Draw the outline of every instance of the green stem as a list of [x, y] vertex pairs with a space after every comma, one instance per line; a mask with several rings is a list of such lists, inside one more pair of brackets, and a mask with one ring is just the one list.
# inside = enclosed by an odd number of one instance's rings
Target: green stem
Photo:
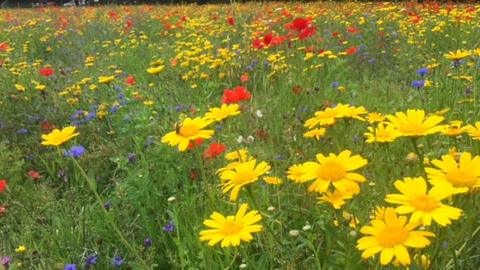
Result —
[[419, 159], [420, 166], [422, 170], [422, 175], [425, 172], [424, 163], [423, 164], [424, 160], [423, 154], [419, 151], [419, 149], [417, 145], [417, 138], [411, 138], [411, 139], [415, 152], [417, 155]]
[[201, 175], [202, 179], [201, 179], [203, 184], [204, 190], [204, 192], [206, 192], [208, 196], [209, 201], [211, 206], [214, 205], [214, 199], [208, 186], [208, 183], [205, 170], [200, 152], [200, 150], [199, 149], [195, 149], [195, 157], [200, 168]]

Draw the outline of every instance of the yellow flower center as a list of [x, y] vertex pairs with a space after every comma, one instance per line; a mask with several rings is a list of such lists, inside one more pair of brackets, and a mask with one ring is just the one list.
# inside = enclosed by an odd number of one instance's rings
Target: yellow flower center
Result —
[[427, 131], [426, 127], [420, 123], [406, 123], [402, 125], [397, 128], [403, 133], [411, 134], [411, 133], [415, 134], [416, 133], [422, 133]]
[[379, 243], [382, 247], [393, 247], [400, 244], [404, 243], [407, 239], [409, 234], [409, 232], [402, 227], [394, 226], [389, 226], [391, 227], [386, 227], [378, 234], [377, 239]]
[[191, 125], [186, 125], [182, 126], [179, 133], [184, 137], [190, 137], [198, 134], [199, 130], [196, 125], [193, 125], [189, 124]]
[[412, 207], [413, 206], [415, 209], [420, 210], [426, 212], [430, 212], [438, 208], [438, 202], [432, 198], [427, 195], [420, 195], [411, 200]]
[[228, 215], [227, 220], [223, 225], [221, 229], [220, 233], [225, 236], [235, 235], [239, 233], [243, 228], [243, 226], [242, 224], [235, 221], [233, 216], [229, 216]]
[[460, 169], [461, 168], [457, 168], [448, 172], [447, 173], [447, 177], [448, 181], [452, 183], [454, 187], [473, 187], [479, 179], [474, 175], [468, 171]]
[[328, 161], [324, 163], [323, 163], [317, 171], [317, 176], [325, 180], [331, 181], [335, 181], [340, 180], [344, 178], [346, 174], [346, 170], [344, 166], [340, 163], [335, 161]]
[[256, 171], [250, 170], [244, 170], [246, 171], [242, 171], [238, 172], [236, 179], [235, 177], [236, 182], [240, 184], [245, 183], [247, 183], [253, 181], [257, 176], [255, 172]]

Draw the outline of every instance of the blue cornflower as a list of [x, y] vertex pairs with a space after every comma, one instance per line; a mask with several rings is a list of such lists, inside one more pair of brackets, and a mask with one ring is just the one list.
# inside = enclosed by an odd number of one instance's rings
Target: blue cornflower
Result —
[[331, 86], [336, 89], [337, 88], [341, 85], [340, 84], [339, 82], [332, 82]]
[[124, 259], [120, 256], [118, 255], [114, 257], [111, 262], [114, 267], [120, 267], [123, 263]]
[[76, 270], [76, 265], [74, 264], [67, 264], [64, 266], [64, 270]]
[[150, 247], [152, 244], [152, 240], [149, 236], [148, 238], [144, 239], [144, 246], [146, 247]]
[[167, 232], [172, 232], [175, 228], [173, 221], [169, 221], [168, 224], [163, 227], [163, 230]]
[[85, 267], [89, 267], [95, 265], [97, 262], [97, 254], [93, 254], [89, 256], [85, 259]]
[[103, 206], [106, 210], [109, 210], [111, 207], [111, 202], [110, 201], [106, 201]]
[[413, 81], [412, 82], [412, 87], [416, 88], [420, 88], [424, 87], [425, 83], [425, 81], [423, 80], [415, 80]]
[[216, 125], [215, 129], [217, 130], [215, 131], [221, 131], [223, 129], [222, 125]]
[[135, 153], [128, 153], [127, 157], [129, 165], [130, 164], [131, 164], [135, 162], [136, 161], [136, 157], [137, 157]]
[[19, 134], [24, 135], [29, 133], [28, 129], [24, 128], [20, 128], [22, 129], [17, 130], [17, 134]]
[[417, 70], [416, 69], [416, 74], [421, 75], [422, 77], [428, 73], [429, 71], [429, 69], [425, 67], [424, 67], [422, 68], [421, 68]]
[[77, 158], [81, 156], [85, 153], [86, 149], [82, 146], [80, 145], [76, 145], [78, 146], [72, 146], [68, 151], [64, 151], [64, 156], [66, 157], [70, 157]]

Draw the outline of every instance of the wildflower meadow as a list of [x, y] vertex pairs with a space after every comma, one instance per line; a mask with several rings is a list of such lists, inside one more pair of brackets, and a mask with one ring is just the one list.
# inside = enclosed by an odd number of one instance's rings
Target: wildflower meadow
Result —
[[64, 7], [0, 9], [0, 258], [0, 267], [7, 270], [22, 269], [70, 270], [87, 269], [233, 269], [342, 270], [388, 269], [479, 270], [480, 261], [480, 4], [435, 2], [373, 2], [273, 2], [255, 3]]

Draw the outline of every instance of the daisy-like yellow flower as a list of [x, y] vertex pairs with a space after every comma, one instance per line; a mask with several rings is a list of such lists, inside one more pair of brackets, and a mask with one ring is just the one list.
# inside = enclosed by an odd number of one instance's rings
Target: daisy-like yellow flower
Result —
[[376, 123], [380, 123], [384, 121], [385, 120], [385, 116], [383, 114], [376, 112], [372, 112], [368, 114], [366, 118], [368, 122], [368, 123], [372, 124]]
[[434, 233], [427, 231], [417, 231], [413, 230], [419, 225], [414, 223], [407, 223], [407, 217], [403, 216], [397, 216], [393, 208], [385, 208], [384, 219], [376, 219], [371, 221], [371, 226], [365, 226], [360, 229], [361, 233], [367, 235], [357, 241], [357, 247], [362, 253], [362, 258], [366, 259], [371, 257], [380, 252], [380, 261], [381, 265], [386, 265], [390, 263], [394, 257], [403, 265], [407, 265], [411, 264], [411, 259], [407, 247], [418, 249], [427, 247], [432, 242], [426, 237], [435, 237]]
[[339, 112], [338, 118], [351, 118], [362, 121], [365, 121], [365, 118], [361, 116], [364, 115], [368, 113], [368, 111], [362, 106], [358, 107], [349, 105], [350, 104], [343, 104], [339, 103], [336, 107]]
[[422, 225], [430, 227], [432, 219], [441, 226], [445, 226], [450, 224], [452, 220], [458, 220], [463, 210], [446, 205], [444, 205], [441, 201], [452, 196], [454, 189], [449, 185], [436, 185], [427, 192], [427, 181], [422, 177], [413, 178], [407, 177], [402, 180], [397, 180], [394, 184], [397, 190], [401, 192], [401, 194], [387, 194], [385, 200], [390, 203], [402, 205], [396, 208], [396, 212], [400, 214], [407, 214], [411, 213], [410, 222], [415, 223], [421, 222]]
[[14, 85], [16, 89], [16, 90], [20, 92], [24, 92], [26, 91], [26, 87], [20, 84], [16, 84]]
[[214, 130], [202, 130], [204, 128], [212, 123], [212, 120], [209, 120], [199, 117], [193, 119], [186, 117], [182, 122], [182, 123], [176, 126], [176, 130], [168, 133], [162, 137], [161, 142], [167, 144], [171, 146], [178, 146], [179, 151], [185, 151], [189, 145], [190, 141], [201, 138], [203, 139], [207, 139], [211, 138], [214, 133]]
[[406, 113], [402, 112], [396, 112], [395, 115], [388, 115], [386, 116], [390, 124], [399, 131], [401, 136], [416, 137], [437, 133], [443, 128], [437, 124], [441, 123], [445, 117], [433, 115], [426, 117], [424, 110], [419, 110], [409, 109]]
[[205, 115], [205, 119], [210, 119], [218, 122], [222, 120], [231, 116], [235, 116], [239, 114], [240, 114], [240, 108], [238, 104], [232, 104], [226, 105], [228, 104], [221, 104], [223, 105], [219, 108], [217, 107], [208, 109], [210, 110]]
[[15, 249], [15, 252], [18, 253], [22, 253], [26, 251], [26, 247], [24, 245], [20, 245], [19, 247]]
[[46, 86], [42, 84], [38, 84], [34, 87], [36, 90], [43, 91], [46, 89]]
[[352, 156], [350, 150], [344, 150], [338, 155], [331, 153], [327, 156], [320, 154], [316, 155], [318, 162], [307, 162], [302, 164], [302, 174], [300, 177], [300, 181], [315, 180], [309, 187], [309, 191], [321, 192], [326, 192], [331, 185], [340, 190], [350, 190], [356, 195], [359, 191], [359, 183], [366, 181], [365, 177], [357, 173], [351, 172], [367, 165], [367, 160], [358, 155]]
[[235, 168], [228, 170], [223, 171], [220, 175], [220, 178], [222, 182], [223, 194], [231, 191], [230, 196], [230, 201], [236, 201], [238, 194], [242, 187], [258, 180], [258, 177], [266, 173], [270, 170], [270, 165], [263, 161], [257, 164], [255, 159], [248, 161], [239, 163]]
[[158, 74], [163, 71], [163, 70], [165, 66], [163, 65], [162, 65], [155, 67], [151, 67], [146, 70], [149, 74], [153, 74], [154, 75]]
[[60, 145], [74, 137], [78, 136], [79, 134], [80, 133], [75, 133], [76, 127], [74, 126], [69, 126], [62, 129], [63, 130], [55, 129], [50, 133], [48, 134], [44, 134], [40, 137], [44, 140], [40, 143], [43, 145], [51, 145], [56, 146]]
[[457, 60], [457, 61], [472, 55], [472, 54], [470, 51], [466, 50], [455, 50], [457, 51], [453, 51], [446, 53], [448, 54], [444, 54], [444, 57], [451, 60]]
[[264, 182], [271, 185], [278, 185], [282, 184], [282, 180], [278, 177], [264, 176], [266, 177], [263, 177]]
[[310, 129], [311, 129], [318, 125], [323, 126], [329, 126], [335, 124], [337, 118], [339, 114], [339, 110], [336, 108], [327, 108], [326, 110], [320, 111], [315, 112], [314, 117], [306, 120], [304, 126]]
[[216, 211], [210, 215], [210, 219], [205, 220], [203, 224], [209, 228], [200, 232], [200, 241], [208, 241], [208, 246], [213, 246], [221, 241], [221, 247], [239, 246], [241, 241], [250, 242], [253, 238], [252, 233], [260, 232], [262, 229], [262, 225], [254, 224], [258, 222], [262, 219], [261, 215], [255, 210], [247, 212], [248, 206], [247, 204], [242, 204], [238, 210], [235, 216], [228, 216], [226, 217]]
[[463, 122], [458, 120], [453, 120], [455, 121], [449, 121], [451, 122], [447, 125], [445, 125], [441, 131], [442, 134], [448, 136], [452, 137], [456, 137], [460, 135], [465, 132], [465, 128], [463, 127], [462, 126]]
[[324, 128], [316, 128], [311, 130], [310, 130], [304, 133], [303, 136], [307, 138], [316, 138], [318, 140], [324, 136], [326, 132], [326, 129]]
[[225, 155], [225, 159], [228, 160], [235, 160], [246, 161], [249, 155], [248, 154], [248, 150], [244, 149], [238, 149], [240, 150], [230, 152], [226, 154]]
[[383, 123], [379, 123], [377, 127], [376, 128], [370, 127], [367, 128], [369, 132], [363, 133], [366, 138], [366, 142], [368, 143], [372, 143], [376, 142], [381, 143], [392, 142], [402, 134], [395, 128], [391, 125], [390, 125]]
[[308, 181], [311, 179], [305, 178], [305, 175], [306, 173], [303, 164], [296, 164], [289, 167], [287, 173], [287, 178], [297, 183], [303, 183]]
[[478, 122], [476, 122], [475, 125], [468, 125], [464, 127], [465, 130], [468, 134], [473, 140], [480, 140], [480, 121]]
[[322, 196], [318, 198], [319, 202], [317, 203], [327, 203], [331, 204], [334, 209], [340, 209], [346, 202], [346, 200], [353, 198], [353, 194], [349, 192], [341, 190], [336, 190], [332, 192], [328, 191], [322, 194]]
[[111, 75], [113, 76], [100, 76], [98, 79], [98, 83], [105, 83], [105, 84], [109, 83], [115, 79], [115, 76]]
[[429, 181], [433, 186], [447, 184], [454, 188], [453, 194], [465, 193], [466, 192], [471, 191], [480, 187], [480, 156], [472, 157], [471, 153], [465, 152], [460, 156], [458, 163], [452, 155], [443, 155], [440, 160], [434, 160], [430, 162], [437, 168], [425, 168]]

